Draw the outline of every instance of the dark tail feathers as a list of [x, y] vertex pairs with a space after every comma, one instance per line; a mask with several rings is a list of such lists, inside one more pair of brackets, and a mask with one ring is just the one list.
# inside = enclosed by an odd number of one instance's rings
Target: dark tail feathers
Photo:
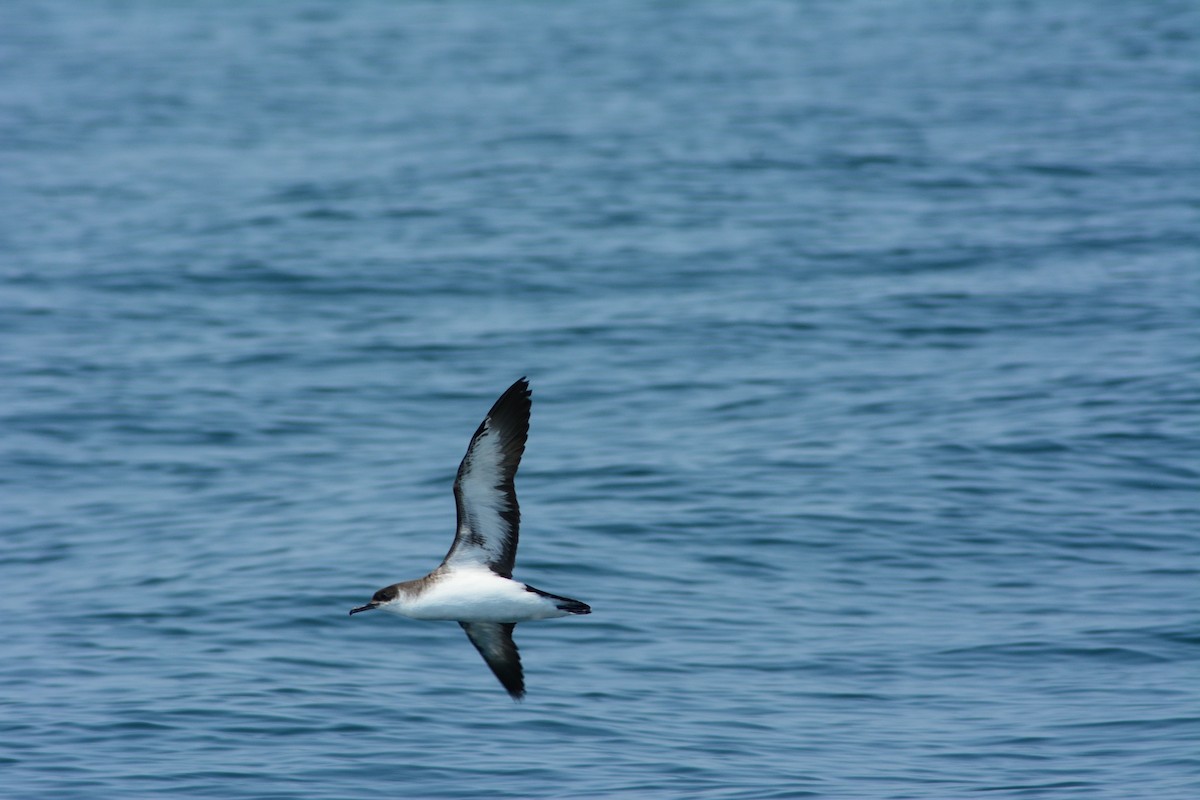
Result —
[[552, 594], [527, 585], [526, 589], [539, 595], [554, 601], [558, 609], [566, 611], [572, 614], [578, 614], [582, 615], [591, 613], [590, 606], [580, 601]]

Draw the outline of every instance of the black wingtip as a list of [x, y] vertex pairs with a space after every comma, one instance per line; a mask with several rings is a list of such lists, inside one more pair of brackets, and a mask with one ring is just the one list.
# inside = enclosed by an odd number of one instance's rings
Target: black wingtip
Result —
[[489, 661], [489, 666], [504, 688], [511, 698], [516, 702], [522, 702], [526, 693], [523, 671], [520, 669], [519, 662], [515, 673], [511, 671], [500, 671]]
[[527, 421], [531, 405], [531, 397], [532, 393], [527, 379], [523, 377], [515, 382], [498, 398], [489, 411], [487, 416], [496, 419], [504, 417], [523, 418]]
[[531, 396], [531, 390], [529, 381], [526, 376], [522, 376], [511, 385], [508, 390], [506, 390], [505, 395], [516, 392], [517, 393], [523, 393], [525, 397]]
[[523, 378], [516, 382], [498, 398], [489, 411], [485, 420], [476, 433], [477, 436], [487, 425], [487, 420], [491, 420], [493, 426], [501, 430], [504, 437], [511, 442], [509, 446], [514, 448], [513, 456], [519, 459], [526, 441], [531, 410], [531, 392], [527, 381]]
[[516, 623], [484, 623], [459, 621], [459, 623], [496, 678], [514, 701], [519, 701], [525, 696], [525, 682], [518, 649], [512, 637], [512, 633]]

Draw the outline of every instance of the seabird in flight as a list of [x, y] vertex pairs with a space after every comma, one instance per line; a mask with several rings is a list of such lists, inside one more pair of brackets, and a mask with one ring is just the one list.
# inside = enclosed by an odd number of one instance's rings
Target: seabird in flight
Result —
[[440, 565], [423, 578], [389, 585], [375, 592], [369, 604], [351, 609], [350, 614], [379, 609], [416, 619], [457, 621], [505, 689], [517, 701], [525, 695], [522, 665], [511, 633], [518, 622], [590, 613], [590, 607], [582, 602], [546, 592], [512, 579], [520, 517], [514, 479], [527, 439], [531, 405], [529, 383], [524, 377], [516, 382], [498, 399], [475, 432], [453, 483], [457, 509], [457, 530], [453, 544]]

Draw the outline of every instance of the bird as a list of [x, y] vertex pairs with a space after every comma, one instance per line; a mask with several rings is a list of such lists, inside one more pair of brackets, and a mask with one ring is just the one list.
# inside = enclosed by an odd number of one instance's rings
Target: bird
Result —
[[512, 578], [519, 535], [520, 515], [514, 480], [528, 437], [532, 395], [527, 378], [521, 377], [498, 398], [476, 430], [457, 471], [453, 487], [457, 513], [457, 527], [452, 546], [439, 566], [422, 578], [396, 583], [377, 590], [367, 604], [349, 610], [351, 615], [377, 609], [415, 619], [457, 621], [503, 687], [516, 702], [525, 696], [524, 673], [513, 633], [516, 623], [591, 613], [591, 607], [584, 602], [546, 592]]

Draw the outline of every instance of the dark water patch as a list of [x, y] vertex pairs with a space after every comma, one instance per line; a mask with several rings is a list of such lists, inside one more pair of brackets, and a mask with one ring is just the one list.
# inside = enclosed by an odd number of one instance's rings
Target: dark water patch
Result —
[[1095, 176], [1095, 170], [1070, 164], [1063, 163], [1061, 164], [1036, 164], [1016, 165], [1018, 169], [1034, 174], [1058, 178], [1090, 178]]
[[269, 202], [288, 203], [307, 203], [335, 199], [346, 199], [354, 197], [361, 190], [361, 186], [353, 182], [347, 181], [330, 181], [322, 183], [307, 181], [293, 183], [275, 191], [267, 198]]
[[1118, 729], [1128, 732], [1142, 731], [1147, 732], [1162, 730], [1175, 731], [1200, 731], [1200, 717], [1179, 716], [1175, 717], [1144, 719], [1114, 719], [1060, 724], [1054, 727], [1066, 731], [1097, 731], [1109, 729]]
[[1167, 662], [1171, 659], [1140, 650], [1124, 647], [1072, 647], [1042, 642], [1030, 641], [983, 645], [939, 651], [936, 656], [957, 659], [962, 657], [1025, 661], [1030, 660], [1044, 662], [1083, 660], [1128, 664], [1151, 664]]
[[985, 446], [987, 451], [1005, 454], [1032, 455], [1042, 455], [1066, 453], [1071, 452], [1071, 448], [1067, 443], [1051, 439], [1028, 439], [1030, 440], [1013, 441]]
[[381, 216], [388, 219], [418, 219], [435, 218], [441, 216], [442, 212], [432, 208], [420, 207], [398, 207], [386, 208], [381, 212]]
[[359, 218], [355, 213], [341, 209], [325, 207], [319, 207], [301, 212], [298, 216], [302, 219], [312, 221], [346, 222], [355, 220]]
[[1039, 782], [1004, 784], [980, 787], [979, 792], [1002, 792], [1016, 796], [1040, 797], [1049, 791], [1055, 792], [1074, 789], [1096, 791], [1101, 785], [1095, 782], [1066, 780], [1062, 781]]

